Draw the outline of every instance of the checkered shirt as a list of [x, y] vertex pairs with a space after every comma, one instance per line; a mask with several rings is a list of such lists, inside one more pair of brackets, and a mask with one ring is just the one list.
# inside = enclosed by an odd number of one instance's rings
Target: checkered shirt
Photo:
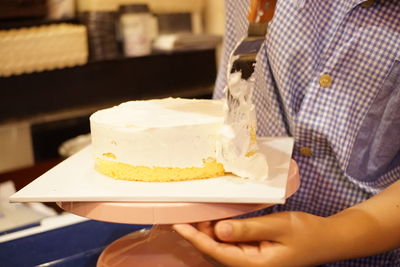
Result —
[[[282, 136], [293, 135], [295, 139], [293, 156], [300, 168], [301, 186], [297, 193], [287, 200], [285, 204], [273, 207], [273, 211], [294, 210], [303, 211], [322, 216], [328, 216], [365, 200], [400, 179], [400, 0], [278, 0], [274, 18], [269, 27], [264, 50], [260, 51], [255, 68], [256, 86], [253, 98], [257, 109], [258, 136]], [[247, 31], [247, 20], [248, 0], [226, 0], [226, 33], [221, 67], [218, 75], [214, 97], [221, 98], [226, 84], [226, 72], [230, 53]], [[334, 263], [325, 266], [400, 266], [400, 249], [375, 256]], [[301, 151], [306, 147], [312, 152], [312, 156], [305, 156]], [[266, 214], [267, 210], [251, 216]]]

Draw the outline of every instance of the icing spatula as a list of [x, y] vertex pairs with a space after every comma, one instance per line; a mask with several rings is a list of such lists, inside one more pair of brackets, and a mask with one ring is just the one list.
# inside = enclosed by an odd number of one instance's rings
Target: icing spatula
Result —
[[249, 23], [247, 35], [237, 46], [232, 55], [234, 60], [231, 68], [230, 73], [241, 72], [242, 76], [242, 79], [248, 80], [254, 72], [254, 65], [256, 61], [256, 57], [264, 42], [267, 32], [268, 22], [272, 20], [274, 13], [276, 4], [276, 0], [251, 0], [250, 5], [250, 9], [248, 15], [248, 19]]
[[267, 167], [265, 159], [258, 152], [256, 137], [256, 119], [255, 108], [252, 101], [252, 96], [254, 88], [254, 79], [253, 75], [255, 68], [256, 58], [258, 53], [263, 46], [267, 32], [268, 22], [272, 20], [274, 13], [276, 4], [276, 0], [251, 0], [248, 18], [249, 23], [247, 35], [238, 43], [231, 56], [228, 68], [227, 86], [225, 90], [226, 96], [225, 121], [221, 131], [221, 138], [219, 146], [219, 160], [224, 163], [226, 171], [245, 177], [261, 179], [265, 179]]

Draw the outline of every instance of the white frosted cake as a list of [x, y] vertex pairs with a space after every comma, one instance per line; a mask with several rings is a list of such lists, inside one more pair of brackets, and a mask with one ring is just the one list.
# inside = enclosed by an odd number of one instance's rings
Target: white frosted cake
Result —
[[166, 98], [162, 99], [126, 102], [114, 107], [97, 111], [90, 118], [92, 145], [95, 161], [95, 166], [98, 171], [106, 175], [117, 179], [156, 182], [177, 181], [208, 178], [221, 176], [228, 172], [244, 178], [263, 180], [267, 178], [268, 167], [264, 155], [258, 151], [256, 141], [255, 126], [235, 125], [239, 128], [234, 131], [231, 125], [225, 123], [226, 103], [219, 100]]
[[97, 170], [106, 175], [117, 179], [147, 181], [176, 181], [207, 178], [224, 175], [224, 166], [216, 160], [216, 140], [223, 122], [223, 102], [216, 100], [202, 100], [171, 98], [165, 99], [126, 102], [111, 108], [97, 111], [90, 118], [92, 144]]

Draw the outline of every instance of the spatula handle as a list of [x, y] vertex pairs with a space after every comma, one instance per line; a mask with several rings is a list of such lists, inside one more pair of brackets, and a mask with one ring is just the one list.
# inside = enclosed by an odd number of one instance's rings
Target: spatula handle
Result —
[[[248, 14], [248, 18], [249, 22], [260, 22], [262, 23], [271, 21], [274, 15], [277, 0], [251, 0], [250, 3], [250, 9]], [[261, 17], [260, 15], [261, 12]]]

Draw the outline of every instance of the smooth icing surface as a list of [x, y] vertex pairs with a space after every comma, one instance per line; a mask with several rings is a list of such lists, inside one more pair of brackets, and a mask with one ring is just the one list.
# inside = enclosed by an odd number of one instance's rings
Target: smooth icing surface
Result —
[[126, 102], [121, 105], [95, 112], [90, 118], [91, 128], [92, 144], [95, 157], [128, 164], [135, 166], [172, 167], [184, 168], [191, 167], [202, 167], [206, 159], [215, 158], [217, 136], [223, 123], [223, 102], [216, 100], [201, 100], [170, 98], [164, 99]]

